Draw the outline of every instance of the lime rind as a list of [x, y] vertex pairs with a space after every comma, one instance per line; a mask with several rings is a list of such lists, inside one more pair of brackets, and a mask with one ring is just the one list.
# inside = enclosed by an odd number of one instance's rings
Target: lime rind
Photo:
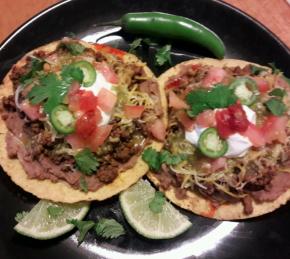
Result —
[[[33, 238], [37, 239], [44, 240], [55, 238], [64, 234], [68, 232], [74, 228], [73, 224], [69, 224], [65, 221], [68, 219], [74, 219], [81, 220], [85, 217], [89, 210], [89, 202], [81, 202], [73, 204], [69, 204], [55, 203], [45, 200], [41, 200], [31, 210], [14, 228], [17, 232], [23, 235]], [[47, 209], [50, 206], [59, 206], [63, 209], [63, 213], [57, 217], [54, 218], [48, 214]]]
[[147, 180], [141, 180], [128, 189], [121, 193], [119, 198], [120, 200], [121, 207], [128, 222], [139, 234], [145, 237], [152, 239], [168, 239], [173, 238], [181, 234], [190, 228], [192, 224], [191, 223], [186, 216], [183, 215], [168, 202], [166, 202], [161, 213], [156, 214], [152, 212], [149, 208], [149, 204], [155, 194], [155, 190], [150, 184]]

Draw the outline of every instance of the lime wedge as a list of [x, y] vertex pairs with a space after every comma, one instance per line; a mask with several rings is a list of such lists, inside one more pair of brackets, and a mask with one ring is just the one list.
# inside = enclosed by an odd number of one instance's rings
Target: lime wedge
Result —
[[[54, 203], [49, 201], [44, 200], [40, 200], [31, 210], [14, 228], [17, 232], [23, 235], [37, 239], [45, 240], [55, 238], [64, 234], [73, 229], [74, 227], [73, 225], [66, 222], [67, 219], [73, 219], [82, 220], [86, 215], [89, 209], [89, 202], [81, 202], [73, 204]], [[52, 212], [53, 210], [59, 212], [53, 214], [49, 212], [52, 207]]]
[[149, 203], [153, 198], [155, 194], [155, 190], [150, 184], [147, 180], [140, 179], [137, 183], [121, 193], [119, 197], [120, 201], [121, 207], [128, 222], [138, 233], [145, 237], [152, 239], [169, 239], [177, 236], [184, 232], [191, 226], [191, 222], [168, 202], [166, 201], [163, 207], [162, 212], [158, 213], [153, 213], [149, 208]]

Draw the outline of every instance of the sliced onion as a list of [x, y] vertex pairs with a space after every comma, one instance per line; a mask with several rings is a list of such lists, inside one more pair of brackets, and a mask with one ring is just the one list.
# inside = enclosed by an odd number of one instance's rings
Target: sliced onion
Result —
[[19, 100], [20, 92], [22, 91], [23, 87], [22, 85], [19, 85], [16, 90], [15, 93], [15, 104], [16, 106], [19, 110], [23, 110], [22, 109], [20, 105]]

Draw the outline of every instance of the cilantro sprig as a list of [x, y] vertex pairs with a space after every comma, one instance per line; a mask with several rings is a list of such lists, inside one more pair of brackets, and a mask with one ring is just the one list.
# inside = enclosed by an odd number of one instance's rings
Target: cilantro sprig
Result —
[[265, 102], [265, 105], [270, 112], [274, 115], [277, 116], [281, 116], [285, 113], [286, 109], [286, 105], [282, 102], [282, 100], [275, 98], [271, 98]]
[[278, 88], [274, 88], [269, 94], [270, 96], [274, 96], [282, 98], [286, 95], [287, 95], [286, 91], [284, 89]]
[[100, 218], [102, 219], [98, 220], [95, 224], [95, 222], [91, 220], [84, 221], [73, 219], [69, 220], [68, 218], [67, 223], [72, 224], [79, 230], [78, 241], [78, 246], [82, 243], [86, 236], [89, 231], [89, 230], [94, 229], [96, 235], [107, 239], [113, 239], [125, 234], [125, 230], [123, 226], [118, 222], [114, 219]]
[[152, 200], [150, 201], [149, 206], [150, 210], [154, 213], [157, 214], [162, 212], [163, 208], [164, 205], [166, 200], [164, 194], [161, 192], [160, 191], [156, 191], [154, 196]]
[[91, 175], [95, 173], [99, 165], [99, 163], [96, 157], [90, 149], [86, 148], [82, 150], [75, 155], [75, 159], [77, 167], [80, 171], [86, 175]]
[[31, 63], [29, 71], [20, 78], [20, 80], [19, 80], [22, 85], [26, 85], [32, 82], [33, 78], [36, 74], [38, 72], [42, 70], [43, 68], [44, 61], [40, 59], [34, 58], [32, 58], [31, 61]]
[[166, 64], [172, 65], [171, 54], [171, 45], [167, 44], [158, 50], [155, 55], [155, 64], [159, 66], [162, 66]]
[[45, 113], [50, 114], [54, 107], [62, 103], [64, 97], [67, 93], [71, 84], [74, 80], [81, 83], [83, 79], [83, 73], [80, 68], [72, 67], [74, 66], [70, 65], [64, 67], [61, 72], [61, 79], [54, 73], [50, 73], [39, 78], [39, 82], [32, 88], [28, 94], [29, 99], [31, 104], [35, 105], [38, 104], [43, 103], [43, 106]]
[[266, 69], [258, 66], [252, 65], [250, 65], [250, 70], [252, 75], [261, 75], [259, 74], [263, 72], [266, 71]]
[[150, 169], [154, 171], [158, 171], [163, 163], [169, 165], [176, 165], [186, 159], [186, 157], [182, 154], [175, 155], [170, 153], [169, 151], [164, 150], [160, 152], [158, 152], [154, 149], [150, 147], [145, 150], [144, 151], [142, 155], [142, 159], [148, 164]]
[[190, 105], [190, 109], [187, 114], [191, 117], [194, 117], [205, 110], [209, 109], [224, 108], [225, 108], [233, 104], [237, 101], [237, 97], [234, 94], [233, 90], [223, 85], [219, 84], [220, 85], [217, 85], [209, 91], [202, 89], [195, 90], [190, 92], [186, 97], [186, 102]]
[[80, 43], [74, 42], [68, 42], [63, 44], [64, 47], [69, 50], [69, 52], [73, 55], [78, 55], [83, 53], [86, 48], [82, 45]]

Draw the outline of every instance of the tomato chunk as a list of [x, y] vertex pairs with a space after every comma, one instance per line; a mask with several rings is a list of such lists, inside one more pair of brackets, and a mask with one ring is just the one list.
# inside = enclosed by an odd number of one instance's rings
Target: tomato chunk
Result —
[[221, 157], [219, 158], [218, 158], [212, 161], [211, 164], [211, 168], [210, 168], [212, 172], [216, 172], [221, 170], [225, 168], [227, 164], [227, 159], [225, 157]]
[[172, 107], [176, 109], [187, 109], [188, 107], [187, 103], [176, 95], [173, 91], [169, 91], [169, 107]]
[[94, 45], [96, 50], [100, 50], [111, 54], [116, 56], [120, 58], [123, 58], [126, 53], [126, 52], [116, 48], [114, 48], [108, 45], [96, 43]]
[[99, 62], [101, 63], [96, 63], [96, 65], [95, 65], [97, 70], [102, 73], [102, 74], [106, 80], [107, 81], [113, 84], [117, 84], [118, 82], [118, 77], [111, 67], [106, 63], [104, 62]]
[[102, 111], [110, 113], [113, 109], [117, 101], [117, 96], [109, 90], [105, 89], [107, 88], [102, 88], [99, 93], [98, 96], [98, 104]]
[[165, 126], [162, 120], [160, 119], [156, 119], [153, 123], [149, 128], [150, 131], [154, 137], [158, 140], [163, 141], [165, 140], [166, 130]]
[[192, 131], [194, 128], [195, 123], [194, 120], [191, 119], [186, 113], [187, 112], [181, 111], [177, 114], [177, 117], [178, 121], [179, 121], [186, 131]]
[[205, 87], [209, 87], [215, 84], [222, 82], [224, 78], [225, 78], [227, 74], [225, 70], [221, 68], [217, 68], [214, 67], [210, 68], [207, 74], [203, 80], [202, 81], [202, 85]]
[[97, 125], [101, 120], [101, 114], [99, 110], [97, 108], [97, 110], [93, 112], [91, 111], [84, 113], [81, 117], [77, 119], [76, 124], [76, 134], [83, 138], [86, 139], [96, 130]]
[[180, 87], [182, 85], [187, 82], [186, 81], [185, 79], [181, 77], [177, 77], [177, 78], [170, 79], [167, 83], [165, 87], [167, 90]]
[[260, 92], [263, 93], [264, 93], [268, 92], [270, 88], [269, 85], [268, 81], [260, 77], [253, 77], [253, 79], [256, 83]]
[[216, 123], [215, 114], [213, 110], [205, 110], [205, 111], [199, 114], [198, 115], [196, 118], [196, 124], [201, 126], [204, 127], [215, 127], [216, 125]]
[[247, 129], [242, 135], [249, 138], [254, 147], [261, 147], [265, 145], [266, 144], [266, 140], [263, 131], [263, 129], [258, 127], [255, 125], [251, 123], [250, 123]]
[[86, 147], [86, 144], [83, 138], [77, 134], [75, 133], [71, 134], [70, 134], [65, 137], [66, 141], [71, 145], [73, 149], [80, 149]]
[[103, 126], [96, 127], [95, 131], [93, 133], [89, 138], [87, 141], [87, 145], [92, 151], [96, 151], [97, 148], [102, 145], [109, 136], [112, 129], [113, 125], [101, 125]]
[[124, 108], [124, 112], [126, 117], [131, 119], [138, 118], [141, 116], [145, 108], [146, 107], [139, 105], [141, 106], [133, 105], [125, 105]]
[[286, 128], [288, 120], [286, 116], [282, 116], [280, 117], [272, 115], [265, 120], [265, 121], [262, 127], [262, 129], [264, 133], [265, 139], [267, 143], [271, 143], [274, 141], [279, 141], [280, 143], [284, 143], [287, 137], [286, 130]]
[[79, 108], [83, 111], [85, 112], [90, 111], [94, 111], [97, 107], [98, 101], [98, 97], [97, 97], [92, 93], [94, 92], [89, 91], [85, 91], [80, 95], [79, 100]]

